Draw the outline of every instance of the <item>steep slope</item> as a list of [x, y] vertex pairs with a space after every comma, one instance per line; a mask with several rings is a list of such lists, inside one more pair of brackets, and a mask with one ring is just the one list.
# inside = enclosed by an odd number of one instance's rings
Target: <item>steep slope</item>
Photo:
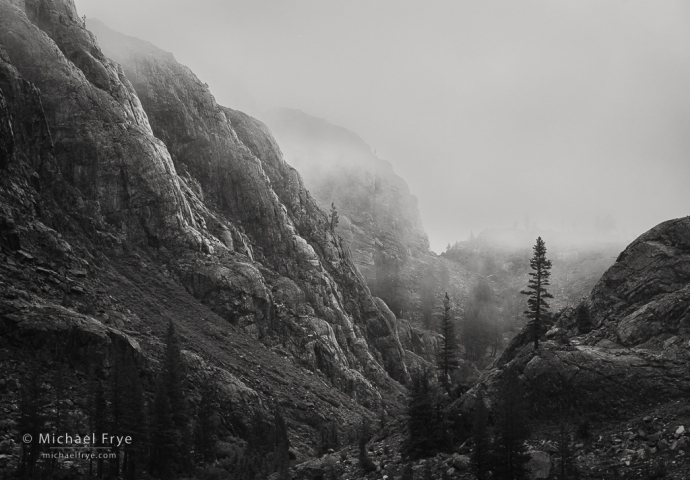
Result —
[[[381, 408], [382, 395], [389, 409], [397, 409], [404, 388], [390, 377], [407, 380], [406, 358], [395, 327], [381, 310], [338, 239], [330, 232], [326, 215], [315, 204], [295, 171], [285, 163], [266, 127], [246, 115], [218, 106], [204, 85], [170, 55], [140, 41], [141, 64], [125, 70], [105, 56], [69, 0], [13, 2], [0, 0], [0, 198], [2, 363], [13, 379], [30, 363], [42, 362], [42, 368], [54, 368], [56, 359], [83, 373], [94, 365], [105, 378], [117, 351], [132, 351], [151, 380], [161, 353], [161, 338], [171, 318], [181, 334], [196, 387], [214, 373], [222, 377], [228, 411], [265, 410], [270, 401], [284, 406], [300, 454], [308, 454], [313, 447], [314, 430], [331, 418], [346, 432]], [[17, 397], [16, 389], [2, 393]]]
[[[553, 327], [547, 332], [538, 351], [533, 351], [531, 330], [527, 327], [514, 339], [491, 371], [486, 374], [482, 382], [465, 395], [459, 403], [466, 410], [471, 410], [479, 390], [487, 392], [489, 398], [494, 398], [499, 384], [507, 374], [517, 374], [534, 408], [532, 417], [541, 425], [568, 410], [570, 419], [588, 417], [603, 425], [607, 422], [629, 422], [637, 416], [663, 415], [682, 416], [687, 408], [687, 397], [690, 392], [690, 348], [690, 216], [662, 223], [633, 241], [604, 274], [581, 304], [564, 310]], [[651, 442], [641, 437], [636, 444], [641, 448], [663, 449], [666, 442], [664, 433]], [[619, 448], [614, 452], [599, 451], [590, 461], [595, 466], [603, 458], [630, 453]], [[659, 439], [664, 439], [664, 445], [658, 446]], [[640, 462], [645, 458], [636, 456]]]
[[[290, 343], [291, 332], [305, 329], [317, 338], [329, 338], [330, 342], [318, 341], [305, 352], [301, 345], [287, 345], [294, 356], [310, 356], [307, 360], [335, 374], [343, 363], [386, 381], [383, 372], [375, 373], [381, 363], [395, 379], [404, 381], [407, 377], [403, 353], [394, 328], [380, 312], [339, 241], [328, 228], [328, 220], [312, 199], [296, 171], [286, 164], [278, 147], [267, 128], [251, 117], [218, 105], [208, 90], [189, 69], [177, 63], [171, 55], [145, 42], [118, 34], [97, 21], [91, 24], [107, 54], [121, 64], [132, 82], [147, 113], [155, 135], [163, 140], [189, 187], [217, 215], [204, 219], [205, 225], [219, 237], [227, 237], [225, 224], [230, 223], [248, 236], [253, 258], [269, 267], [279, 275], [269, 281], [278, 300], [273, 308], [280, 321], [268, 330], [266, 323], [269, 314], [258, 304], [259, 312], [229, 311], [226, 316], [243, 323], [261, 337], [269, 330], [277, 335], [276, 342]], [[208, 284], [195, 291], [207, 302], [214, 302], [217, 308], [229, 308], [208, 295], [208, 291], [221, 286]], [[192, 281], [184, 271], [189, 267], [178, 262], [183, 277]], [[340, 374], [343, 385], [353, 380], [344, 374]], [[375, 358], [371, 357], [369, 344], [376, 349]], [[246, 248], [233, 240], [241, 253]], [[214, 283], [208, 274], [203, 282]]]
[[[297, 110], [285, 109], [274, 109], [264, 113], [262, 117], [271, 129], [284, 151], [288, 162], [302, 172], [305, 183], [323, 210], [329, 210], [334, 203], [339, 219], [336, 232], [351, 249], [354, 261], [373, 293], [382, 298], [398, 318], [418, 320], [428, 325], [430, 318], [429, 293], [435, 294], [447, 290], [459, 300], [466, 292], [468, 276], [462, 267], [438, 257], [429, 250], [429, 244], [417, 205], [417, 198], [411, 194], [408, 185], [394, 170], [390, 162], [378, 158], [369, 145], [353, 132]], [[431, 299], [431, 303], [440, 304], [439, 299]]]

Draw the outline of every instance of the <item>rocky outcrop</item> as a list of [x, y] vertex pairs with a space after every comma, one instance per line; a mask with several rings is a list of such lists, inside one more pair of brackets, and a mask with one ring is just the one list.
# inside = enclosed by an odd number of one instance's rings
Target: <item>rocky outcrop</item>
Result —
[[24, 10], [7, 2], [2, 2], [1, 41], [10, 64], [16, 68], [24, 79], [40, 90], [41, 103], [46, 112], [54, 147], [52, 152], [64, 180], [79, 191], [96, 221], [106, 221], [131, 241], [142, 243], [154, 243], [164, 239], [193, 242], [199, 238], [191, 211], [181, 192], [171, 159], [163, 144], [153, 136], [145, 114], [131, 86], [118, 66], [104, 57], [98, 48], [93, 37], [82, 24], [71, 2], [37, 2], [27, 1]]
[[690, 326], [690, 216], [662, 223], [641, 236], [633, 242], [621, 253], [616, 262], [602, 277], [592, 291], [586, 303], [589, 310], [593, 327], [606, 329], [606, 338], [626, 346], [641, 345], [660, 336], [674, 334], [688, 335]]
[[[204, 289], [193, 283], [185, 283], [191, 292], [208, 301], [208, 290], [220, 292], [220, 297], [235, 296], [236, 282], [222, 280], [231, 277], [222, 263], [238, 261], [232, 254], [247, 254], [246, 244], [250, 245], [252, 259], [273, 272], [255, 270], [254, 284], [265, 283], [266, 289], [288, 297], [286, 303], [276, 305], [263, 293], [259, 293], [254, 312], [228, 310], [228, 320], [245, 324], [250, 331], [276, 337], [265, 341], [289, 345], [293, 343], [287, 331], [305, 331], [305, 343], [316, 342], [315, 353], [298, 342], [291, 353], [313, 367], [321, 366], [337, 386], [363, 382], [362, 372], [377, 384], [386, 385], [389, 380], [379, 365], [386, 365], [390, 375], [404, 382], [407, 376], [403, 352], [394, 330], [386, 323], [339, 241], [328, 228], [328, 220], [305, 189], [297, 172], [284, 162], [280, 150], [266, 127], [247, 115], [218, 105], [206, 86], [187, 68], [176, 62], [172, 56], [145, 42], [118, 34], [93, 21], [92, 26], [108, 55], [120, 63], [138, 94], [156, 136], [163, 140], [190, 193], [202, 200], [205, 207], [197, 221], [217, 238], [224, 232], [241, 232], [233, 235], [233, 250], [224, 255], [216, 244], [208, 246], [217, 260], [206, 261], [200, 277], [193, 262], [172, 261], [183, 283], [203, 279]], [[305, 321], [304, 315], [316, 317], [324, 322]], [[286, 277], [293, 288], [281, 289], [286, 283]], [[245, 279], [249, 270], [242, 266]]]
[[278, 403], [298, 429], [292, 433], [299, 456], [312, 452], [314, 433], [327, 419], [335, 421], [343, 434], [349, 434], [384, 403], [391, 413], [401, 406], [403, 383], [408, 377], [405, 354], [396, 329], [379, 308], [341, 241], [331, 232], [328, 219], [308, 193], [296, 171], [286, 164], [267, 127], [249, 116], [217, 105], [206, 86], [170, 55], [135, 39], [136, 56], [121, 58], [124, 68], [106, 57], [69, 0], [0, 1], [0, 332], [1, 363], [13, 376], [34, 361], [53, 366], [56, 358], [82, 373], [94, 367], [105, 377], [114, 356], [129, 351], [150, 376], [155, 372], [162, 350], [162, 337], [170, 319], [181, 334], [192, 381], [196, 387], [211, 377], [222, 378], [229, 412], [266, 411], [268, 403]]
[[485, 388], [492, 392], [505, 375], [511, 372], [518, 374], [527, 392], [539, 403], [541, 413], [553, 412], [565, 406], [587, 412], [606, 412], [616, 417], [648, 405], [650, 399], [660, 402], [687, 396], [690, 386], [686, 372], [690, 359], [690, 295], [690, 216], [662, 223], [630, 243], [579, 306], [565, 309], [559, 316], [555, 325], [546, 333], [538, 352], [531, 347], [532, 334], [528, 328], [516, 336], [481, 385], [469, 392], [462, 401], [468, 409], [478, 389]]
[[[364, 141], [354, 133], [298, 110], [275, 109], [265, 112], [262, 116], [278, 140], [289, 163], [302, 172], [305, 183], [320, 206], [328, 212], [334, 203], [339, 218], [335, 232], [350, 249], [354, 262], [372, 291], [384, 300], [397, 317], [428, 323], [430, 314], [424, 312], [424, 302], [429, 302], [429, 289], [433, 295], [448, 289], [455, 297], [463, 297], [466, 291], [467, 275], [463, 268], [430, 252], [428, 239], [424, 230], [415, 195], [411, 195], [407, 182], [395, 173], [391, 163], [378, 157]], [[414, 350], [416, 354], [431, 359], [425, 350]], [[440, 301], [431, 299], [432, 303], [440, 305]]]

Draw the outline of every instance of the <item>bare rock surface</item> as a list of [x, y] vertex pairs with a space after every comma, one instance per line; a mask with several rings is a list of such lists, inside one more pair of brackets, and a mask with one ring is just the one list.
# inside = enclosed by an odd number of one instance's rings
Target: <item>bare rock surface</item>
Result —
[[[343, 435], [352, 435], [364, 419], [372, 420], [384, 403], [391, 412], [401, 408], [408, 372], [405, 353], [395, 324], [388, 321], [357, 270], [345, 246], [330, 229], [328, 219], [310, 195], [296, 171], [286, 164], [267, 127], [249, 116], [217, 105], [206, 86], [169, 54], [137, 40], [138, 56], [110, 60], [68, 0], [0, 1], [0, 362], [13, 380], [31, 364], [53, 364], [56, 355], [68, 350], [69, 367], [83, 375], [94, 366], [105, 373], [117, 352], [131, 352], [145, 372], [149, 391], [162, 351], [162, 340], [168, 320], [173, 321], [181, 336], [193, 391], [210, 378], [222, 378], [226, 411], [246, 414], [279, 405], [291, 423], [291, 440], [299, 459], [313, 454], [315, 433], [325, 421], [335, 421]], [[10, 400], [16, 390], [2, 391]]]
[[[459, 300], [466, 294], [469, 276], [461, 266], [431, 252], [418, 207], [418, 200], [411, 192], [405, 180], [398, 175], [389, 161], [379, 158], [369, 145], [355, 133], [298, 110], [288, 109], [274, 109], [264, 113], [262, 117], [274, 133], [285, 153], [286, 159], [302, 173], [305, 183], [320, 206], [327, 212], [334, 203], [340, 219], [335, 231], [352, 252], [353, 261], [373, 292], [386, 300], [396, 316], [421, 323], [423, 316], [422, 309], [424, 282], [433, 283], [436, 291], [448, 291]], [[417, 355], [432, 361], [426, 350], [412, 350]]]
[[[275, 337], [276, 342], [289, 343], [292, 339], [288, 330], [308, 330], [307, 335], [316, 344], [315, 350], [296, 348], [291, 352], [315, 368], [327, 372], [336, 385], [358, 384], [365, 377], [382, 386], [388, 383], [388, 374], [402, 382], [407, 379], [404, 355], [396, 333], [385, 321], [343, 247], [328, 227], [328, 220], [304, 187], [298, 173], [287, 164], [270, 132], [263, 124], [245, 114], [218, 105], [206, 86], [187, 68], [177, 63], [171, 55], [145, 42], [118, 34], [96, 21], [92, 26], [109, 56], [119, 62], [138, 93], [155, 135], [163, 140], [184, 180], [207, 207], [199, 222], [218, 239], [221, 231], [240, 231], [251, 246], [253, 259], [279, 275], [256, 269], [254, 283], [264, 282], [268, 292], [274, 289], [273, 281], [288, 277], [301, 292], [295, 291], [291, 302], [296, 308], [292, 310], [273, 304], [272, 299], [260, 293], [255, 314], [234, 315], [260, 337]], [[209, 274], [209, 261], [198, 274], [194, 263], [187, 263], [179, 273], [183, 283], [198, 280], [206, 285], [187, 284], [188, 289], [206, 301], [214, 301], [207, 295], [212, 291], [234, 290], [244, 284], [225, 280], [233, 278], [222, 264], [237, 261], [232, 255], [215, 253], [216, 245], [211, 245], [218, 260], [214, 274]], [[313, 323], [299, 317], [305, 313], [321, 318], [331, 326], [333, 334], [319, 334]], [[272, 321], [273, 310], [280, 312], [281, 322]], [[243, 266], [245, 280], [249, 271]]]

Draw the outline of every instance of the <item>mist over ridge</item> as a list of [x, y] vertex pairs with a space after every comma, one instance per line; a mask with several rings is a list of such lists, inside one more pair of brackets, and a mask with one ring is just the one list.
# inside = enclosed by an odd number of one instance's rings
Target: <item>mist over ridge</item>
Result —
[[566, 231], [594, 229], [597, 216], [611, 215], [629, 240], [666, 219], [685, 216], [690, 194], [685, 186], [690, 177], [689, 153], [690, 99], [684, 87], [690, 80], [688, 7], [680, 1], [651, 6], [642, 2], [583, 2], [543, 3], [469, 2], [428, 6], [387, 2], [314, 5], [301, 2], [204, 2], [201, 9], [184, 2], [129, 2], [77, 1], [78, 10], [88, 17], [104, 18], [113, 29], [150, 41], [173, 54], [209, 84], [219, 103], [259, 116], [272, 107], [296, 108], [357, 133], [397, 170], [419, 200], [419, 208], [434, 252], [485, 228], [508, 228], [528, 214], [540, 227]]
[[[92, 0], [79, 11], [75, 0], [0, 0], [0, 372], [0, 405], [4, 412], [0, 467], [3, 477], [229, 480], [572, 478], [683, 478], [690, 469], [690, 375], [690, 230], [688, 172], [690, 9], [683, 3], [570, 3], [485, 1], [454, 3], [203, 0], [107, 4]], [[50, 450], [84, 448], [84, 456], [57, 458]], [[92, 432], [90, 440], [59, 440], [80, 431]], [[133, 442], [105, 446], [107, 434]]]

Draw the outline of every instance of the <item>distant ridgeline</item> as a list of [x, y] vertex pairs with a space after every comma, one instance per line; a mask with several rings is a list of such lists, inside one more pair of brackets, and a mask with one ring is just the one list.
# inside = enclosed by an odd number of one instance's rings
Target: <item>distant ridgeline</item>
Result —
[[373, 294], [383, 299], [397, 317], [419, 321], [427, 327], [432, 327], [440, 313], [442, 293], [448, 291], [458, 302], [467, 294], [468, 280], [463, 268], [430, 252], [428, 239], [423, 227], [415, 196], [411, 194], [407, 182], [395, 173], [390, 162], [380, 159], [364, 141], [353, 132], [297, 110], [285, 109], [273, 109], [263, 114], [263, 118], [275, 136], [288, 162], [300, 171], [306, 185], [322, 208], [329, 209], [334, 206], [339, 216], [335, 231], [350, 249], [355, 264], [364, 277]]
[[[82, 392], [90, 369], [103, 385], [110, 381], [117, 358], [130, 358], [137, 366], [149, 406], [156, 388], [166, 328], [171, 319], [179, 335], [189, 383], [187, 396], [194, 404], [200, 397], [199, 388], [213, 377], [222, 379], [220, 397], [231, 450], [249, 440], [252, 414], [264, 412], [268, 424], [277, 404], [292, 427], [293, 457], [308, 457], [320, 448], [315, 439], [328, 422], [335, 421], [342, 439], [385, 410], [399, 411], [410, 370], [427, 366], [433, 354], [424, 343], [403, 343], [391, 312], [371, 294], [325, 212], [315, 202], [296, 171], [285, 162], [268, 128], [256, 119], [217, 104], [204, 83], [167, 53], [148, 43], [113, 32], [95, 21], [86, 26], [70, 0], [12, 2], [0, 0], [0, 315], [2, 330], [0, 366], [11, 382], [0, 394], [5, 402], [18, 404], [24, 371], [32, 363], [41, 381], [59, 365], [82, 374], [67, 386]], [[72, 404], [74, 411], [86, 409], [86, 399]]]

